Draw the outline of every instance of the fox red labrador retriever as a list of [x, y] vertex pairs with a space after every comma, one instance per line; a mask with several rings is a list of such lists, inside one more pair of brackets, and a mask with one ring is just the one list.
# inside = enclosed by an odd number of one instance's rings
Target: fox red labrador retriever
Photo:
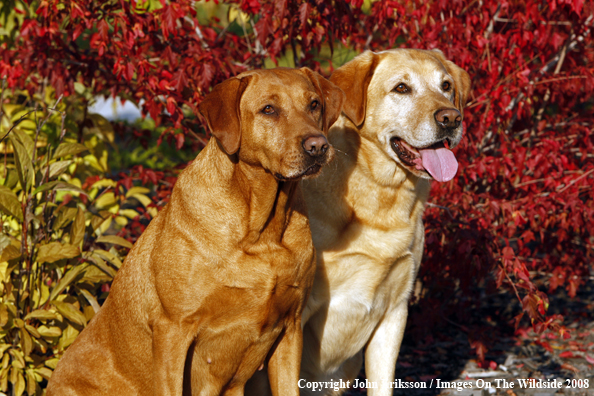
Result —
[[299, 179], [317, 174], [335, 153], [324, 135], [340, 114], [344, 94], [336, 86], [310, 70], [305, 68], [264, 70], [246, 72], [217, 85], [198, 107], [214, 136], [200, 154], [180, 175], [168, 204], [151, 223], [132, 249], [115, 279], [109, 296], [99, 312], [64, 355], [48, 384], [48, 396], [86, 395], [177, 395], [193, 393], [200, 395], [241, 395], [246, 382], [266, 360], [274, 395], [297, 395], [302, 342], [301, 315], [315, 274], [315, 256]]

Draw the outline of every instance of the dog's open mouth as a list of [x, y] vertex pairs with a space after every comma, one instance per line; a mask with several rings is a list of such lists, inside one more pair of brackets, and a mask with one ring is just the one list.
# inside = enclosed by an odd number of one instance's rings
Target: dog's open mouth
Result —
[[458, 167], [458, 163], [454, 155], [443, 141], [422, 149], [413, 147], [398, 137], [391, 138], [391, 147], [403, 164], [414, 169], [428, 172], [436, 181], [445, 182], [451, 180], [456, 174]]

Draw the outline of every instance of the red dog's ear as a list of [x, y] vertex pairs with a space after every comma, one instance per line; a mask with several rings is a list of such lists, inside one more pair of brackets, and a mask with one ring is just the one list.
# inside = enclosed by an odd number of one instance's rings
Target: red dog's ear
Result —
[[307, 75], [319, 94], [323, 101], [323, 129], [326, 133], [338, 118], [340, 116], [345, 99], [345, 94], [341, 89], [318, 73], [306, 67], [299, 69]]
[[346, 100], [342, 110], [345, 114], [355, 125], [360, 126], [365, 120], [368, 87], [378, 63], [378, 55], [370, 51], [366, 51], [336, 70], [329, 79], [346, 93]]
[[219, 141], [226, 153], [230, 155], [235, 153], [239, 149], [241, 138], [241, 128], [240, 103], [241, 97], [251, 78], [249, 76], [242, 78], [231, 78], [215, 86], [199, 105], [199, 112], [206, 120], [213, 136]]

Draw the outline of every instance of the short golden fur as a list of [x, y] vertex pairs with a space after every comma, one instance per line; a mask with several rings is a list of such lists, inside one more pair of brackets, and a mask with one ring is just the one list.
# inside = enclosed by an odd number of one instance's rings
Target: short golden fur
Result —
[[269, 358], [268, 372], [274, 395], [298, 395], [297, 383], [302, 342], [301, 315], [314, 275], [314, 252], [299, 179], [317, 172], [334, 154], [324, 135], [340, 113], [344, 95], [337, 87], [305, 67], [299, 70], [281, 69], [247, 72], [216, 86], [199, 107], [215, 137], [179, 177], [169, 203], [151, 223], [135, 245], [115, 279], [109, 296], [101, 309], [62, 358], [49, 383], [47, 396], [91, 395], [241, 395], [246, 381]]
[[[388, 396], [394, 391], [386, 383], [393, 381], [396, 362], [407, 318], [407, 306], [421, 260], [424, 241], [422, 216], [433, 176], [443, 181], [453, 178], [457, 165], [452, 153], [444, 146], [444, 139], [453, 148], [462, 138], [462, 109], [469, 95], [470, 79], [466, 72], [445, 58], [440, 51], [397, 49], [375, 53], [367, 51], [335, 71], [331, 78], [347, 95], [342, 115], [331, 128], [329, 138], [336, 151], [336, 159], [314, 180], [304, 180], [303, 185], [317, 257], [317, 267], [314, 285], [303, 314], [304, 342], [301, 369], [301, 395], [341, 395], [346, 389], [335, 390], [331, 387], [313, 393], [307, 382], [353, 381], [361, 370], [364, 348], [367, 380], [377, 383], [378, 389], [367, 389], [368, 396]], [[266, 388], [266, 377], [259, 372], [249, 384], [250, 396], [263, 395]]]
[[[391, 395], [393, 390], [384, 385], [394, 379], [394, 371], [407, 317], [407, 306], [422, 256], [424, 242], [423, 211], [429, 194], [431, 175], [423, 166], [443, 180], [453, 177], [446, 167], [451, 165], [453, 155], [443, 147], [443, 140], [447, 140], [451, 148], [457, 145], [462, 137], [462, 110], [470, 92], [470, 79], [466, 72], [445, 58], [440, 51], [398, 49], [375, 53], [367, 51], [334, 72], [330, 80], [343, 89], [347, 96], [342, 115], [330, 130], [330, 140], [337, 152], [335, 161], [323, 170], [319, 178], [303, 182], [314, 242], [317, 252], [317, 274], [303, 315], [304, 341], [301, 376], [308, 381], [355, 380], [361, 367], [364, 347], [367, 379], [378, 384], [378, 389], [368, 389], [368, 395], [377, 396]], [[440, 158], [447, 156], [441, 170], [439, 164], [430, 166], [421, 161], [420, 152], [434, 152], [433, 148], [440, 148]], [[340, 395], [343, 391], [326, 390], [316, 394]], [[407, 148], [405, 155], [397, 153], [403, 146]], [[300, 394], [310, 395], [305, 387]]]

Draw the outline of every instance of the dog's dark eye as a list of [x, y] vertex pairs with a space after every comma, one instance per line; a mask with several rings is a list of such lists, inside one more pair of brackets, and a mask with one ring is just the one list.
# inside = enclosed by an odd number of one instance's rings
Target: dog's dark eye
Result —
[[271, 115], [275, 113], [275, 112], [274, 108], [270, 105], [266, 105], [262, 110], [261, 112], [266, 115]]
[[401, 83], [395, 87], [394, 90], [395, 91], [402, 94], [409, 92], [409, 90], [408, 86], [402, 83]]
[[312, 111], [317, 109], [318, 108], [320, 104], [318, 100], [315, 100], [311, 102], [310, 107]]
[[442, 83], [442, 89], [447, 92], [448, 91], [450, 90], [451, 86], [451, 84], [447, 81], [446, 81]]

